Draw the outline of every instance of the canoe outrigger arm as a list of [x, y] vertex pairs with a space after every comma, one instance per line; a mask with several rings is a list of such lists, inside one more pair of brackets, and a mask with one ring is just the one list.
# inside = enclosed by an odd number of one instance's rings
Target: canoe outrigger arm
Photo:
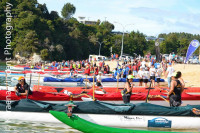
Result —
[[[91, 96], [86, 93], [82, 93], [77, 95], [75, 94], [71, 94], [70, 97], [70, 101], [73, 101], [73, 98], [78, 98], [84, 96], [85, 96], [92, 99], [92, 96]], [[97, 99], [94, 99], [95, 102]]]
[[69, 103], [68, 105], [64, 105], [68, 107], [68, 111], [67, 116], [70, 117], [72, 116], [72, 112], [73, 108], [77, 106], [77, 105], [72, 104], [74, 103]]

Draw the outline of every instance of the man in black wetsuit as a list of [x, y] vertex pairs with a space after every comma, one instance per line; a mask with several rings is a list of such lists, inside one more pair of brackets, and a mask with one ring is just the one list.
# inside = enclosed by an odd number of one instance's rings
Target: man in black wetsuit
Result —
[[29, 94], [31, 94], [30, 86], [26, 83], [25, 78], [22, 76], [21, 75], [18, 79], [18, 83], [15, 87], [14, 89], [16, 93], [17, 96], [26, 96], [29, 91]]
[[173, 77], [171, 83], [170, 92], [169, 90], [168, 97], [170, 102], [170, 106], [173, 107], [177, 107], [181, 105], [181, 95], [184, 89], [183, 81], [181, 81], [181, 75], [182, 75], [180, 71], [177, 72], [172, 75]]

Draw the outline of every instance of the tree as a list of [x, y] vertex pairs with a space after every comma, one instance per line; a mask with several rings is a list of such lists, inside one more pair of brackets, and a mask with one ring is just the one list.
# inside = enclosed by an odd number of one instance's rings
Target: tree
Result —
[[63, 17], [64, 18], [68, 20], [69, 19], [72, 17], [76, 10], [75, 6], [74, 5], [70, 3], [66, 3], [63, 7], [61, 13]]

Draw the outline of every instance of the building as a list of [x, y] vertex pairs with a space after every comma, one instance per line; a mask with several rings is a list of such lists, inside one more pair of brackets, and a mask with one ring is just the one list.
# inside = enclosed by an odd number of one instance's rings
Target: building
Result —
[[78, 17], [78, 21], [83, 24], [88, 25], [96, 25], [97, 23], [97, 21], [85, 20], [85, 17]]
[[155, 40], [159, 39], [159, 42], [164, 41], [164, 38], [157, 38], [153, 36], [147, 36], [146, 38], [145, 36], [146, 41], [157, 41]]

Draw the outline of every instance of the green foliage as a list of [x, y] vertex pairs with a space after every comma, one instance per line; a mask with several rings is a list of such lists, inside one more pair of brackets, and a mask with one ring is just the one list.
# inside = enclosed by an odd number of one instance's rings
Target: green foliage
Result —
[[76, 9], [73, 4], [69, 3], [66, 3], [62, 9], [61, 13], [63, 17], [63, 18], [68, 19], [72, 17], [76, 10]]
[[[169, 53], [174, 52], [178, 54], [179, 55], [186, 55], [188, 47], [190, 43], [193, 39], [196, 39], [200, 41], [200, 35], [194, 35], [187, 33], [171, 33], [167, 34], [161, 34], [158, 36], [165, 39], [162, 43], [161, 41], [160, 47], [161, 53]], [[199, 48], [198, 50], [196, 50], [195, 54], [199, 54], [198, 53]]]
[[[13, 55], [18, 53], [22, 56], [26, 57], [30, 57], [34, 53], [40, 54], [43, 60], [56, 60], [58, 61], [72, 59], [76, 60], [88, 58], [89, 54], [98, 54], [99, 50], [99, 45], [96, 41], [102, 42], [101, 50], [101, 54], [106, 56], [110, 56], [110, 49], [112, 46], [112, 52], [120, 55], [121, 51], [122, 39], [122, 34], [113, 34], [112, 31], [114, 29], [114, 25], [107, 21], [101, 22], [99, 19], [95, 25], [87, 25], [80, 23], [74, 18], [71, 16], [75, 13], [76, 9], [72, 4], [68, 3], [64, 5], [61, 13], [64, 19], [60, 17], [56, 11], [49, 12], [45, 4], [38, 4], [37, 0], [4, 0], [0, 2], [0, 34], [5, 35], [6, 17], [4, 11], [6, 6], [6, 2], [10, 2], [13, 4], [12, 11], [15, 15], [12, 19], [12, 23], [13, 28], [12, 33], [12, 41], [11, 45], [13, 50]], [[167, 34], [160, 34], [159, 37], [166, 39], [160, 43], [160, 50], [162, 54], [167, 53], [174, 52], [180, 54], [186, 54], [188, 46], [191, 40], [196, 39], [200, 40], [200, 35], [194, 35], [186, 33], [171, 33]], [[137, 54], [143, 55], [149, 52], [155, 55], [155, 41], [146, 41], [144, 34], [137, 31], [133, 31], [130, 33], [125, 33], [124, 38], [124, 53], [132, 55]], [[5, 37], [0, 37], [0, 51], [2, 54], [5, 46]], [[3, 59], [3, 58], [0, 54], [0, 58]]]
[[40, 51], [40, 55], [42, 59], [43, 60], [47, 60], [49, 55], [49, 53], [48, 49], [44, 49]]

